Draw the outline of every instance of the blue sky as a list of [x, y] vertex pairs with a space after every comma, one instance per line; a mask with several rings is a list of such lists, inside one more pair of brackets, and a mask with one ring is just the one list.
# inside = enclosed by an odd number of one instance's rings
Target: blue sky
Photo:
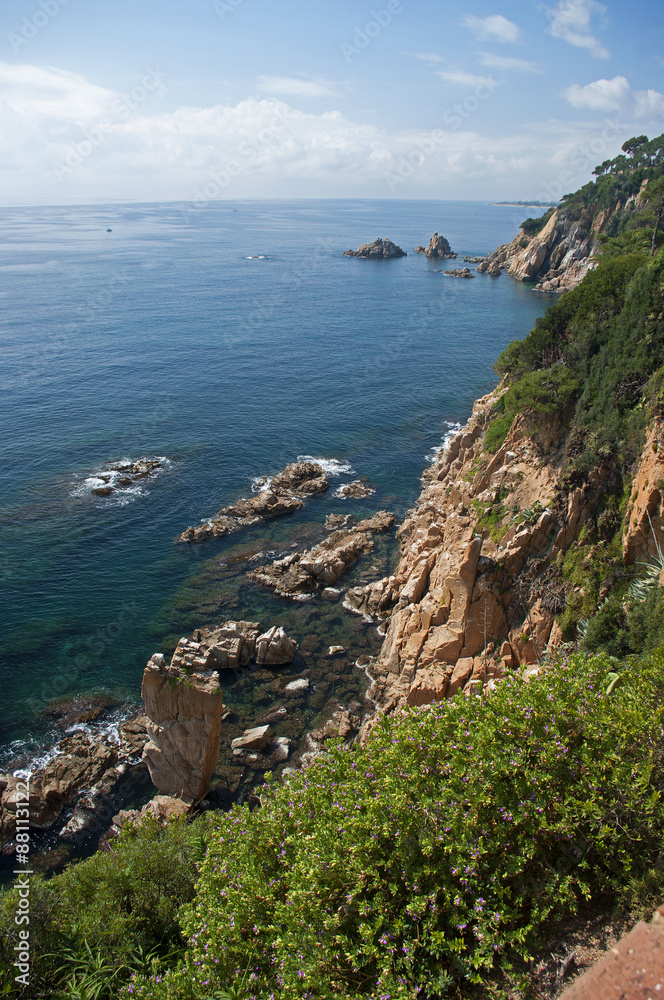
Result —
[[233, 198], [324, 197], [527, 199], [551, 200], [587, 181], [595, 164], [616, 154], [629, 136], [664, 132], [664, 9], [656, 0], [567, 0], [455, 3], [445, 0], [325, 0], [6, 0], [0, 10], [0, 204], [183, 200], [200, 202]]

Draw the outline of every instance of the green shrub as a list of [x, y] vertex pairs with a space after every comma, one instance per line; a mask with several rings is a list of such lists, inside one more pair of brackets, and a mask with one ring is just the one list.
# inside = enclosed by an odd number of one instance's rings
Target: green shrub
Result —
[[[114, 984], [127, 978], [130, 968], [141, 967], [146, 956], [164, 956], [184, 945], [176, 915], [181, 905], [193, 898], [197, 862], [204, 855], [205, 820], [192, 826], [179, 819], [163, 828], [151, 818], [138, 826], [129, 824], [108, 851], [100, 852], [47, 881], [36, 875], [31, 877], [30, 933], [33, 959], [30, 988], [21, 997], [72, 996], [63, 985], [74, 974], [81, 982], [97, 968], [103, 970], [102, 978], [108, 986], [99, 997], [115, 995]], [[0, 900], [0, 964], [10, 965], [17, 929], [14, 924], [17, 890], [9, 889]]]
[[508, 969], [515, 957], [527, 958], [547, 922], [569, 918], [581, 900], [616, 892], [630, 880], [644, 878], [661, 851], [664, 808], [660, 798], [664, 767], [660, 750], [664, 683], [661, 655], [624, 674], [607, 696], [612, 665], [606, 658], [576, 655], [547, 669], [543, 676], [527, 683], [513, 676], [486, 698], [456, 698], [381, 721], [366, 748], [337, 749], [266, 793], [262, 810], [235, 809], [220, 819], [197, 886], [197, 901], [184, 909], [183, 926], [190, 943], [183, 964], [158, 983], [139, 976], [123, 997], [198, 1000], [242, 982], [245, 1000], [293, 998], [443, 997], [461, 981], [482, 982], [494, 967]]

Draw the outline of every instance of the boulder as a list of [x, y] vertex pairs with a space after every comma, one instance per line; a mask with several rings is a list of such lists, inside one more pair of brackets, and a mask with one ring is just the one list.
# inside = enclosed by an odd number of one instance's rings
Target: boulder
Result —
[[445, 237], [435, 232], [431, 238], [426, 248], [419, 246], [416, 248], [415, 252], [424, 254], [430, 258], [445, 259], [455, 259], [457, 255], [452, 250], [449, 243]]
[[202, 648], [208, 649], [209, 657], [205, 661], [208, 668], [213, 667], [217, 669], [234, 668], [248, 665], [255, 657], [257, 642], [261, 633], [260, 623], [228, 620], [218, 628], [203, 628], [198, 631]]
[[297, 644], [289, 638], [281, 627], [274, 626], [258, 638], [256, 644], [256, 660], [259, 665], [283, 665], [292, 661], [297, 649]]
[[149, 738], [143, 753], [143, 758], [148, 766], [153, 783], [162, 794], [180, 798], [188, 804], [199, 802], [208, 791], [212, 774], [219, 758], [221, 718], [223, 705], [217, 672], [206, 666], [193, 666], [189, 673], [176, 663], [168, 666], [154, 657], [148, 662], [143, 675], [142, 694], [149, 722], [147, 727]]
[[273, 492], [281, 495], [285, 493], [301, 496], [306, 496], [324, 492], [329, 488], [329, 483], [322, 467], [317, 463], [306, 461], [300, 461], [289, 465], [280, 473], [271, 479], [270, 488]]
[[365, 259], [369, 258], [374, 259], [383, 259], [403, 257], [407, 255], [402, 249], [388, 239], [379, 238], [368, 244], [364, 244], [358, 247], [356, 251], [350, 250], [344, 251], [344, 256], [351, 256]]
[[269, 725], [262, 725], [245, 731], [242, 736], [232, 740], [231, 747], [233, 751], [252, 750], [261, 750], [267, 745], [272, 732]]

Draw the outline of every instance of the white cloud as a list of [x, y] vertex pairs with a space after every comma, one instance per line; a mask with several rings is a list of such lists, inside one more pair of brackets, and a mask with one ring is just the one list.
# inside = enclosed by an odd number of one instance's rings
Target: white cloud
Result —
[[[292, 197], [439, 197], [442, 189], [448, 197], [539, 197], [543, 178], [557, 182], [558, 173], [567, 170], [564, 189], [571, 190], [588, 179], [598, 157], [592, 151], [586, 163], [571, 154], [603, 130], [584, 123], [552, 123], [507, 134], [474, 132], [476, 102], [452, 104], [427, 131], [390, 131], [347, 117], [337, 110], [314, 115], [276, 98], [246, 99], [233, 106], [185, 107], [166, 113], [152, 112], [147, 101], [129, 114], [108, 114], [121, 97], [63, 72], [30, 67], [23, 73], [27, 89], [18, 103], [14, 90], [19, 86], [13, 74], [0, 66], [0, 190], [3, 204], [46, 204], [122, 201], [177, 201], [205, 203], [205, 199]], [[634, 94], [633, 108], [656, 107], [662, 98], [656, 91]], [[452, 82], [468, 87], [469, 94], [484, 77], [452, 72]], [[625, 129], [607, 149], [606, 156], [615, 155], [634, 123], [622, 117]], [[402, 179], [391, 188], [386, 178], [389, 172]], [[43, 83], [41, 98], [29, 81]]]
[[108, 107], [114, 96], [113, 92], [92, 84], [77, 74], [54, 68], [25, 65], [13, 65], [0, 62], [0, 106], [29, 117], [83, 120], [102, 114]]
[[333, 88], [328, 82], [294, 77], [268, 76], [257, 77], [257, 86], [260, 91], [267, 94], [311, 97], [332, 96], [341, 96], [338, 90]]
[[564, 95], [567, 101], [575, 108], [604, 112], [620, 111], [622, 115], [631, 117], [636, 120], [655, 119], [664, 115], [664, 95], [652, 89], [637, 91], [633, 91], [626, 77], [619, 75], [609, 80], [603, 78], [584, 86], [573, 84], [565, 90]]
[[518, 43], [521, 39], [521, 34], [519, 26], [502, 15], [498, 14], [482, 18], [472, 15], [467, 15], [462, 19], [462, 24], [478, 35], [481, 39], [510, 43]]
[[542, 74], [543, 71], [536, 63], [529, 61], [516, 58], [505, 57], [484, 52], [479, 53], [480, 61], [486, 67], [509, 71], [510, 70], [534, 74]]
[[587, 49], [592, 57], [599, 58], [608, 58], [610, 53], [590, 31], [593, 14], [604, 14], [607, 8], [596, 0], [559, 0], [554, 8], [543, 7], [551, 21], [548, 31], [553, 37], [560, 38], [574, 46]]
[[499, 84], [491, 77], [480, 76], [466, 71], [436, 71], [437, 75], [449, 82], [461, 86], [473, 89], [482, 86], [494, 90]]

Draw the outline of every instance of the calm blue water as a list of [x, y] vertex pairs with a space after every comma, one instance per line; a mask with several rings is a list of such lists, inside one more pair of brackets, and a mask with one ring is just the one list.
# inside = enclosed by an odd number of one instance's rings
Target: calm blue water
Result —
[[[0, 331], [2, 342], [0, 521], [4, 624], [0, 640], [0, 753], [48, 735], [42, 709], [57, 696], [100, 689], [136, 699], [146, 658], [200, 624], [236, 616], [285, 623], [316, 656], [315, 633], [354, 635], [369, 648], [362, 624], [336, 609], [332, 618], [313, 605], [294, 607], [245, 582], [246, 558], [266, 546], [281, 550], [317, 537], [328, 511], [367, 512], [387, 507], [402, 515], [416, 498], [427, 454], [440, 442], [448, 423], [466, 419], [474, 399], [496, 385], [491, 364], [510, 339], [524, 336], [551, 300], [514, 281], [478, 275], [472, 282], [442, 277], [442, 265], [410, 252], [438, 229], [460, 254], [484, 254], [515, 235], [518, 210], [471, 202], [302, 202], [217, 204], [199, 212], [177, 205], [0, 209]], [[196, 548], [172, 544], [176, 533], [245, 494], [253, 477], [274, 473], [301, 454], [340, 460], [378, 487], [376, 495], [361, 503], [327, 497], [314, 500], [296, 517]], [[105, 462], [144, 455], [169, 457], [168, 469], [133, 492], [105, 499], [92, 496], [83, 481]], [[342, 257], [343, 250], [382, 235], [409, 250], [407, 258], [378, 263]], [[377, 552], [373, 571], [389, 568], [395, 549], [386, 542]]]

